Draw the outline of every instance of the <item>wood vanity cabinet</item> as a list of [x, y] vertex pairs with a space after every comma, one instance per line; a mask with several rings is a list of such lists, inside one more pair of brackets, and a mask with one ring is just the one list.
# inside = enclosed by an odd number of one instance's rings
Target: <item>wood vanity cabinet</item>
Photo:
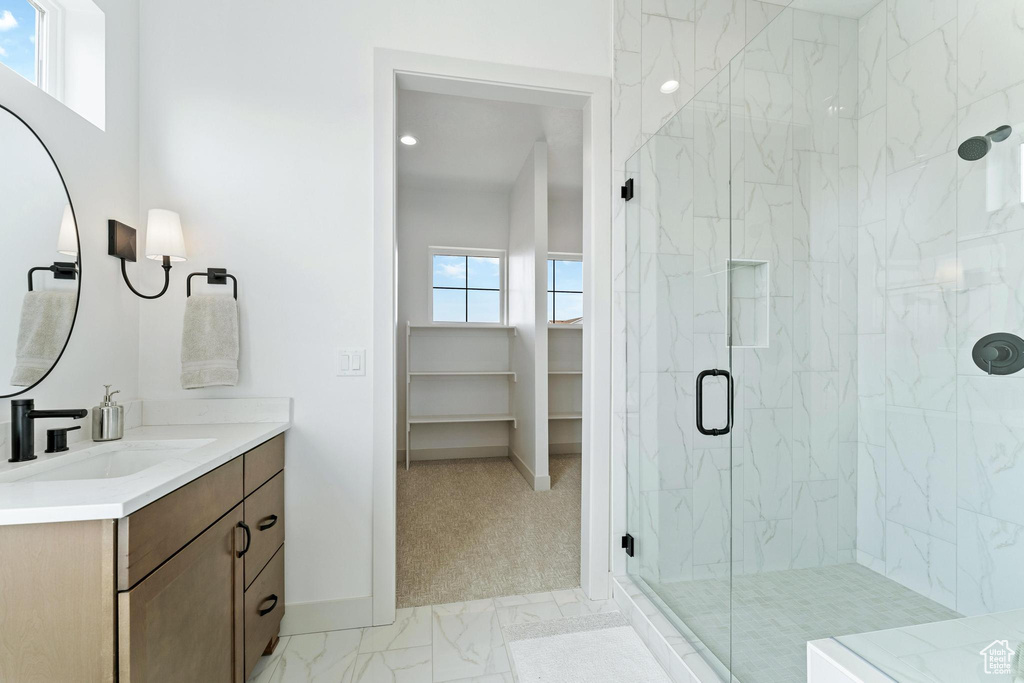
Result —
[[282, 434], [121, 519], [0, 527], [0, 658], [0, 680], [11, 683], [60, 680], [141, 682], [188, 681], [243, 683], [265, 650], [275, 645], [284, 608], [284, 438]]

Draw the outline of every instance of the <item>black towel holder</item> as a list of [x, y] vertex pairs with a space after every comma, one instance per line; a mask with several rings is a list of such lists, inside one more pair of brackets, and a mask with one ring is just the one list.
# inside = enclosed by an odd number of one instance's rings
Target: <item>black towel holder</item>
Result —
[[28, 291], [33, 292], [33, 276], [35, 272], [42, 271], [49, 271], [53, 273], [54, 279], [61, 280], [75, 280], [77, 276], [77, 264], [74, 262], [55, 262], [53, 265], [44, 267], [34, 267], [29, 269], [28, 274]]
[[230, 278], [233, 284], [233, 296], [236, 301], [238, 297], [238, 287], [237, 278], [233, 275], [227, 272], [226, 268], [208, 268], [206, 272], [194, 272], [188, 275], [186, 281], [186, 291], [187, 297], [191, 296], [191, 281], [193, 277], [198, 276], [206, 277], [208, 284], [215, 285], [222, 285], [227, 284], [227, 279]]

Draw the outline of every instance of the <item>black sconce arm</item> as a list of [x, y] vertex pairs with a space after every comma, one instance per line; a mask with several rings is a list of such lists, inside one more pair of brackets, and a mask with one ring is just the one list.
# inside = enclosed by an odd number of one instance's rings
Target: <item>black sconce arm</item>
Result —
[[120, 259], [122, 275], [125, 283], [132, 293], [143, 299], [151, 300], [159, 298], [165, 294], [169, 287], [169, 274], [171, 267], [170, 257], [165, 254], [162, 258], [162, 267], [164, 271], [164, 285], [160, 292], [154, 295], [146, 295], [139, 292], [130, 282], [126, 268], [126, 262], [137, 262], [136, 230], [116, 220], [108, 220], [108, 254]]
[[144, 295], [134, 288], [129, 279], [126, 269], [126, 260], [121, 258], [121, 269], [123, 278], [125, 283], [132, 293], [143, 299], [151, 300], [159, 298], [165, 294], [169, 287], [169, 274], [171, 267], [169, 256], [164, 256], [162, 262], [162, 267], [164, 271], [164, 282], [163, 287], [160, 292], [154, 295]]

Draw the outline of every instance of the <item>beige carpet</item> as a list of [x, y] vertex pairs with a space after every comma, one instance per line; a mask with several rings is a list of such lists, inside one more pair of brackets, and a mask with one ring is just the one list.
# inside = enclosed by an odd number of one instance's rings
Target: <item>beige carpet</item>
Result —
[[534, 492], [507, 458], [413, 462], [410, 470], [399, 467], [397, 501], [397, 607], [410, 607], [574, 588], [579, 586], [581, 465], [580, 455], [550, 456], [551, 492]]

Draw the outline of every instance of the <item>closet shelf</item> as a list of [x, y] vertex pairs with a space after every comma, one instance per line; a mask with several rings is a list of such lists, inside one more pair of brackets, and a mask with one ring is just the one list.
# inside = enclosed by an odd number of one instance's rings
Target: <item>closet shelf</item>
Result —
[[408, 373], [408, 377], [460, 377], [483, 376], [502, 376], [511, 377], [513, 382], [517, 381], [516, 373], [511, 371], [474, 371], [413, 371]]
[[452, 414], [450, 415], [414, 416], [409, 416], [408, 420], [409, 424], [433, 424], [456, 423], [493, 422], [512, 422], [515, 426], [516, 419], [514, 415], [508, 414]]
[[571, 420], [582, 419], [582, 412], [572, 412], [570, 413], [551, 413], [547, 416], [549, 420]]
[[442, 330], [447, 332], [458, 331], [491, 331], [512, 332], [516, 335], [516, 327], [509, 325], [470, 323], [448, 323], [422, 324], [415, 324], [407, 323], [409, 333], [416, 331], [437, 331]]
[[583, 374], [582, 370], [551, 370], [548, 375], [573, 375], [580, 376]]

